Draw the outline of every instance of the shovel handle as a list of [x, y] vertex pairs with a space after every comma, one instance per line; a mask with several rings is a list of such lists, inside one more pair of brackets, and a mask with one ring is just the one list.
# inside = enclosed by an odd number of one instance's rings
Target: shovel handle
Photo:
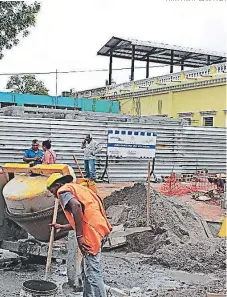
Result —
[[82, 178], [84, 178], [84, 176], [79, 164], [76, 158], [75, 154], [74, 153], [73, 157], [79, 171]]
[[[50, 272], [52, 257], [53, 246], [54, 242], [55, 228], [53, 227], [51, 227], [51, 230], [49, 244], [48, 252], [46, 266], [45, 280], [47, 280], [48, 275]], [[52, 222], [52, 224], [55, 224], [57, 220], [58, 207], [59, 203], [58, 199], [55, 199], [54, 210]]]

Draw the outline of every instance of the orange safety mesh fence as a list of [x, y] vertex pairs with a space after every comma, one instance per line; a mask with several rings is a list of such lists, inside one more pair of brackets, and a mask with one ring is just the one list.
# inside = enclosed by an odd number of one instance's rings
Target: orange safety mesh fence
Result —
[[209, 182], [208, 177], [208, 175], [200, 175], [199, 173], [193, 176], [190, 182], [186, 183], [181, 182], [177, 177], [175, 173], [171, 173], [171, 174], [164, 183], [161, 187], [160, 190], [161, 193], [167, 196], [178, 196], [185, 195], [191, 193], [203, 191], [209, 191], [217, 188], [218, 187], [214, 184]]

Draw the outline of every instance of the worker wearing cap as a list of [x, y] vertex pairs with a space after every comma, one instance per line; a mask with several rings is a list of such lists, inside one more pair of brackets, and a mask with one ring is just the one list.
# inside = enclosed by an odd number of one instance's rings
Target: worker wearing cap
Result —
[[107, 235], [111, 232], [111, 226], [106, 217], [102, 202], [96, 194], [86, 187], [73, 183], [73, 177], [69, 175], [64, 176], [59, 173], [54, 173], [47, 179], [47, 189], [58, 198], [61, 206], [69, 223], [68, 225], [50, 224], [55, 227], [58, 232], [64, 229], [64, 231], [74, 229], [76, 232], [76, 236], [79, 247], [83, 255], [82, 267], [83, 291], [83, 297], [97, 296], [98, 297], [106, 297], [105, 289], [101, 271], [100, 258], [101, 248]]

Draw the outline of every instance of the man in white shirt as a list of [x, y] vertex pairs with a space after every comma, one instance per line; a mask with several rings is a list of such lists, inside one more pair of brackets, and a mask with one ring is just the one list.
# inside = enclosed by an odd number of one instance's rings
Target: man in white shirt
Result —
[[96, 156], [102, 149], [102, 147], [97, 141], [93, 140], [92, 136], [91, 134], [87, 134], [82, 144], [81, 148], [84, 149], [84, 165], [87, 179], [88, 178], [94, 180], [95, 178], [95, 162]]

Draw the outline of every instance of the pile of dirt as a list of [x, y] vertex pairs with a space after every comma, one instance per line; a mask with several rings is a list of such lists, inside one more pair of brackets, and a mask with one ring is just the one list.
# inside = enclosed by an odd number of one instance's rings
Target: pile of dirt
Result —
[[[132, 235], [127, 238], [128, 243], [127, 247], [128, 251], [134, 251], [150, 255], [147, 261], [151, 264], [156, 264], [164, 266], [192, 272], [193, 271], [206, 273], [225, 268], [225, 261], [226, 253], [225, 240], [218, 238], [209, 238], [211, 234], [207, 225], [195, 211], [189, 206], [175, 198], [164, 196], [151, 188], [151, 222], [152, 232], [146, 232]], [[124, 224], [125, 227], [140, 227], [146, 225], [146, 188], [144, 184], [136, 184], [132, 187], [127, 187], [120, 191], [115, 192], [105, 199], [105, 207], [113, 225]]]

